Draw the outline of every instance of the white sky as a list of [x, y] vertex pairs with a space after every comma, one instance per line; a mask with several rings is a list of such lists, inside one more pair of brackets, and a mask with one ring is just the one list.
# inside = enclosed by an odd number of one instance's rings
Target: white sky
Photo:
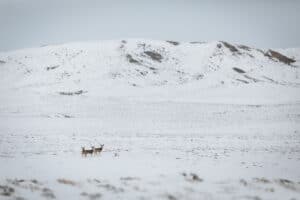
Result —
[[263, 48], [274, 47], [300, 47], [300, 0], [192, 0], [87, 0], [0, 0], [0, 51], [51, 44], [77, 41], [133, 38], [142, 38], [185, 41], [204, 41], [223, 40], [236, 43], [240, 43]]

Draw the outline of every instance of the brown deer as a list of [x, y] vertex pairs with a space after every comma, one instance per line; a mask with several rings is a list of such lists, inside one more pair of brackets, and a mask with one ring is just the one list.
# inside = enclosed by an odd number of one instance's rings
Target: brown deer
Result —
[[96, 149], [93, 145], [92, 149], [94, 152], [95, 153], [101, 153], [103, 149], [104, 145], [103, 143], [100, 147], [96, 147]]
[[81, 152], [83, 156], [88, 156], [86, 155], [91, 154], [91, 156], [94, 152], [93, 148], [91, 149], [85, 149], [85, 147], [82, 147], [82, 152]]

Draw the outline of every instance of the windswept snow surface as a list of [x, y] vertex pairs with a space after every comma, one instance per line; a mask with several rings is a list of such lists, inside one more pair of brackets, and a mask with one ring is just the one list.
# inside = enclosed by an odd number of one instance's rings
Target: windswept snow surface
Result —
[[[169, 41], [157, 41], [141, 39], [66, 44], [0, 53], [0, 199], [167, 199], [171, 200], [182, 199], [279, 199], [300, 199], [300, 60], [300, 49], [261, 50], [256, 48], [222, 42], [190, 42], [180, 43]], [[81, 156], [81, 147], [99, 146], [104, 143], [104, 150], [100, 154]]]

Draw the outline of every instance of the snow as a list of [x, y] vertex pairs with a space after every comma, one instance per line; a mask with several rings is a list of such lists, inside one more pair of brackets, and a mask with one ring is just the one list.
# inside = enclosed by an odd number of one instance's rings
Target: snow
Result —
[[[66, 44], [0, 53], [0, 157], [0, 199], [52, 199], [233, 199], [300, 199], [300, 112], [299, 49], [277, 50], [283, 54], [294, 58], [296, 62], [289, 65], [264, 55], [262, 50], [232, 45], [239, 50], [234, 52], [222, 42], [196, 43], [187, 42], [176, 45], [168, 42], [142, 39], [132, 39], [120, 41], [104, 41]], [[85, 157], [81, 155], [81, 147], [98, 146], [105, 143], [103, 153]], [[153, 58], [145, 54], [146, 50], [161, 55]], [[240, 73], [232, 68], [238, 68], [246, 73]]]

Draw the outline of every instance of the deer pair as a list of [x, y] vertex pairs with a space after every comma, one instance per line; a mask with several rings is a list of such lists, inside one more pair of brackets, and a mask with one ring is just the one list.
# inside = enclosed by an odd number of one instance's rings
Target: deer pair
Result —
[[102, 152], [104, 145], [103, 143], [100, 147], [96, 147], [92, 146], [91, 149], [85, 149], [85, 147], [82, 147], [82, 152], [80, 153], [84, 156], [87, 156], [89, 154], [91, 155], [95, 153], [95, 154], [100, 153]]

